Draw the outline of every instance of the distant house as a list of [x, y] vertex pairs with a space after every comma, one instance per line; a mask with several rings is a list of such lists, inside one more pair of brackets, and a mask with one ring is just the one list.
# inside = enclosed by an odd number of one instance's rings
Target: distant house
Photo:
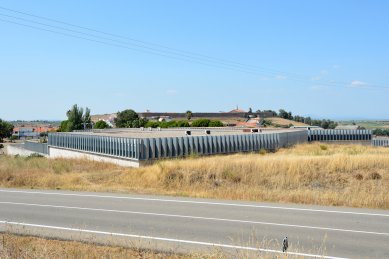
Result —
[[357, 125], [342, 125], [338, 126], [334, 129], [341, 130], [358, 130], [363, 129], [363, 128]]
[[35, 129], [32, 127], [18, 127], [14, 128], [12, 136], [13, 136], [19, 139], [34, 138], [39, 138], [40, 134], [40, 132], [35, 132]]
[[29, 127], [15, 127], [13, 130], [13, 136], [19, 139], [24, 139], [31, 138], [35, 139], [39, 138], [41, 133], [44, 133], [53, 132], [57, 131], [58, 127], [46, 126], [35, 126], [37, 127], [31, 126], [32, 127], [28, 126]]
[[163, 122], [164, 121], [168, 122], [174, 120], [169, 116], [160, 116], [158, 119], [159, 122]]
[[249, 118], [247, 121], [243, 122], [237, 122], [235, 126], [238, 127], [247, 127], [252, 128], [263, 127], [263, 125], [261, 125], [261, 120], [258, 118]]

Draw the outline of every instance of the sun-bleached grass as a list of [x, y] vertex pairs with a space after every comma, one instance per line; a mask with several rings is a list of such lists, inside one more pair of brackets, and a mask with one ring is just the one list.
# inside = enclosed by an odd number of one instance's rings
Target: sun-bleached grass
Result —
[[[47, 258], [60, 259], [65, 258], [69, 259], [90, 258], [102, 258], [106, 259], [117, 258], [153, 258], [182, 259], [216, 259], [239, 258], [256, 258], [261, 259], [284, 258], [305, 258], [304, 256], [260, 251], [253, 251], [241, 249], [225, 250], [214, 247], [203, 248], [203, 250], [195, 250], [184, 253], [179, 253], [171, 249], [163, 249], [154, 250], [151, 248], [141, 248], [136, 243], [131, 243], [119, 245], [109, 244], [111, 245], [97, 243], [92, 240], [88, 240], [84, 242], [67, 240], [50, 239], [38, 236], [18, 235], [6, 232], [7, 233], [0, 233], [0, 258], [5, 259], [17, 258], [20, 259], [40, 259]], [[254, 234], [249, 240], [242, 243], [239, 241], [232, 241], [232, 245], [237, 245], [249, 247], [269, 249], [277, 251], [281, 251], [281, 245], [279, 240], [263, 238], [259, 240]], [[309, 249], [306, 248], [302, 249], [298, 243], [290, 243], [289, 252], [304, 253], [310, 253], [320, 255], [326, 255], [325, 242], [325, 238], [322, 243]]]
[[210, 198], [312, 204], [389, 209], [389, 154], [389, 149], [358, 145], [344, 145], [313, 143], [300, 145], [292, 148], [279, 150], [274, 153], [261, 152], [257, 154], [241, 154], [206, 157], [197, 157], [160, 161], [151, 166], [140, 168], [122, 168], [114, 165], [81, 160], [9, 157], [4, 156], [0, 157], [0, 187], [55, 189], [163, 194]]
[[23, 259], [64, 258], [73, 259], [86, 258], [167, 258], [172, 259], [207, 258], [224, 258], [216, 254], [204, 255], [183, 255], [172, 253], [167, 253], [143, 249], [119, 247], [93, 244], [94, 243], [84, 243], [72, 241], [54, 240], [28, 236], [20, 236], [9, 234], [0, 234], [0, 258], [4, 259], [13, 258]]

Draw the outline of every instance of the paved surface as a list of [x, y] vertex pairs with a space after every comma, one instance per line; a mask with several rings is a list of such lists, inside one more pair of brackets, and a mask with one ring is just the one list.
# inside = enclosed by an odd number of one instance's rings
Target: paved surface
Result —
[[376, 258], [389, 258], [389, 210], [374, 210], [333, 207], [305, 206], [278, 204], [179, 198], [175, 197], [131, 195], [104, 193], [97, 193], [0, 189], [0, 231], [37, 235], [67, 239], [92, 241], [104, 243], [144, 247], [182, 252], [195, 251], [212, 251], [220, 248], [235, 257], [245, 256], [250, 257], [269, 254], [275, 257], [283, 257], [280, 244], [284, 236], [288, 236], [290, 244], [288, 251], [289, 257], [309, 257]]

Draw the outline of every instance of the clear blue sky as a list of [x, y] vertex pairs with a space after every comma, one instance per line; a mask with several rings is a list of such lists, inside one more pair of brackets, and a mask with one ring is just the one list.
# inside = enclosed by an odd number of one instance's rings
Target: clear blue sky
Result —
[[[297, 114], [323, 118], [356, 118], [388, 119], [389, 98], [389, 1], [246, 1], [209, 0], [183, 1], [129, 1], [125, 0], [109, 1], [85, 0], [81, 1], [21, 0], [2, 0], [0, 6], [106, 32], [243, 64], [253, 66], [249, 74], [246, 67], [241, 71], [229, 63], [228, 68], [219, 68], [225, 64], [218, 60], [204, 65], [182, 56], [177, 59], [147, 53], [126, 48], [107, 45], [21, 26], [3, 20], [54, 30], [53, 25], [79, 31], [82, 29], [0, 9], [0, 118], [9, 120], [24, 119], [64, 119], [66, 110], [74, 104], [91, 108], [93, 114], [110, 113], [129, 108], [141, 111], [148, 109], [152, 111], [229, 111], [237, 105], [244, 109], [276, 109], [283, 108]], [[42, 23], [34, 24], [20, 18]], [[82, 30], [83, 34], [96, 32]], [[98, 34], [102, 37], [111, 36]]]

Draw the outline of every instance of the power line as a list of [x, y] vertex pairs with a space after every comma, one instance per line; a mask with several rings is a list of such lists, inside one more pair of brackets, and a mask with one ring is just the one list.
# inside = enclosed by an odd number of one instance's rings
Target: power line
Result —
[[[233, 61], [213, 57], [193, 52], [185, 51], [161, 45], [123, 36], [102, 31], [61, 21], [45, 17], [23, 12], [0, 6], [0, 9], [15, 13], [20, 14], [39, 19], [57, 23], [76, 28], [108, 36], [103, 36], [63, 27], [14, 16], [0, 13], [0, 15], [10, 18], [20, 20], [24, 22], [36, 24], [55, 29], [55, 30], [38, 27], [23, 23], [0, 19], [0, 21], [44, 31], [63, 35], [64, 36], [86, 40], [98, 43], [127, 49], [135, 51], [139, 51], [144, 53], [161, 56], [178, 60], [200, 64], [219, 68], [235, 70], [236, 71], [255, 75], [260, 74], [275, 76], [286, 75], [288, 80], [299, 82], [312, 83], [307, 77], [300, 75], [281, 71], [273, 69], [268, 69], [256, 66], [248, 65]], [[324, 86], [347, 86], [351, 84], [345, 82], [339, 82], [320, 79], [317, 83]], [[366, 85], [365, 88], [389, 88], [384, 86], [374, 85]], [[126, 41], [118, 40], [118, 38], [127, 40]], [[67, 31], [66, 33], [57, 30]]]
[[251, 65], [243, 64], [239, 62], [218, 58], [217, 58], [202, 54], [179, 49], [173, 48], [159, 44], [153, 43], [124, 36], [90, 28], [83, 26], [76, 25], [71, 23], [61, 21], [54, 19], [36, 15], [29, 13], [23, 12], [16, 10], [0, 6], [0, 9], [6, 10], [12, 12], [21, 14], [36, 18], [58, 23], [77, 28], [81, 29], [95, 32], [106, 35], [141, 43], [145, 45], [149, 45], [162, 48], [173, 51], [179, 53], [185, 53], [191, 55], [200, 56], [204, 58], [210, 59], [237, 65], [248, 68], [260, 69], [269, 71], [273, 71], [275, 73], [285, 73], [278, 70], [260, 67]]
[[58, 34], [69, 37], [76, 38], [89, 41], [106, 45], [111, 46], [128, 49], [131, 50], [143, 52], [149, 54], [157, 55], [174, 59], [196, 63], [209, 66], [225, 69], [230, 69], [241, 72], [256, 75], [258, 74], [253, 72], [238, 69], [234, 69], [229, 67], [225, 67], [206, 63], [194, 60], [187, 59], [183, 58], [170, 56], [163, 54], [149, 51], [141, 49], [132, 48], [124, 45], [116, 44], [111, 43], [99, 40], [88, 38], [71, 34], [53, 30], [38, 27], [30, 25], [12, 21], [1, 19], [0, 18], [0, 22], [4, 22], [13, 24], [30, 28], [47, 32]]
[[83, 26], [81, 26], [66, 22], [29, 13], [7, 8], [0, 6], [0, 10], [1, 9], [20, 14], [25, 15], [36, 18], [53, 22], [62, 24], [73, 27], [98, 33], [111, 36], [118, 38], [124, 39], [140, 43], [147, 46], [148, 45], [154, 46], [165, 49], [170, 50], [176, 53], [184, 53], [193, 57], [194, 56], [200, 57], [215, 61], [221, 62], [225, 65], [236, 65], [240, 67], [250, 68], [250, 70], [254, 69], [256, 73], [259, 70], [269, 73], [273, 75], [277, 75], [281, 74], [295, 77], [297, 76], [306, 79], [304, 76], [299, 75], [285, 72], [278, 70], [260, 67], [251, 65], [243, 64], [239, 62], [223, 59], [213, 57], [193, 52], [186, 51], [169, 47], [159, 44], [144, 41], [124, 36], [110, 33], [99, 30], [94, 29]]
[[[217, 58], [197, 53], [176, 49], [162, 45], [148, 42], [115, 34], [105, 32], [98, 30], [93, 29], [82, 26], [80, 26], [65, 22], [45, 17], [36, 15], [7, 8], [0, 6], [0, 9], [2, 9], [13, 12], [29, 16], [36, 18], [45, 20], [58, 23], [77, 28], [90, 31], [96, 32], [102, 34], [132, 41], [137, 42], [143, 44], [143, 46], [137, 46], [142, 47], [146, 47], [149, 45], [169, 50], [173, 52], [178, 54], [183, 53], [192, 57], [196, 56], [211, 60], [225, 63], [230, 65], [233, 64], [243, 67], [248, 68], [253, 68], [257, 69], [257, 67], [250, 65], [246, 65], [238, 62]], [[18, 19], [23, 19], [21, 18], [15, 18]], [[97, 38], [98, 36], [93, 35]], [[109, 39], [113, 41], [115, 40]]]

